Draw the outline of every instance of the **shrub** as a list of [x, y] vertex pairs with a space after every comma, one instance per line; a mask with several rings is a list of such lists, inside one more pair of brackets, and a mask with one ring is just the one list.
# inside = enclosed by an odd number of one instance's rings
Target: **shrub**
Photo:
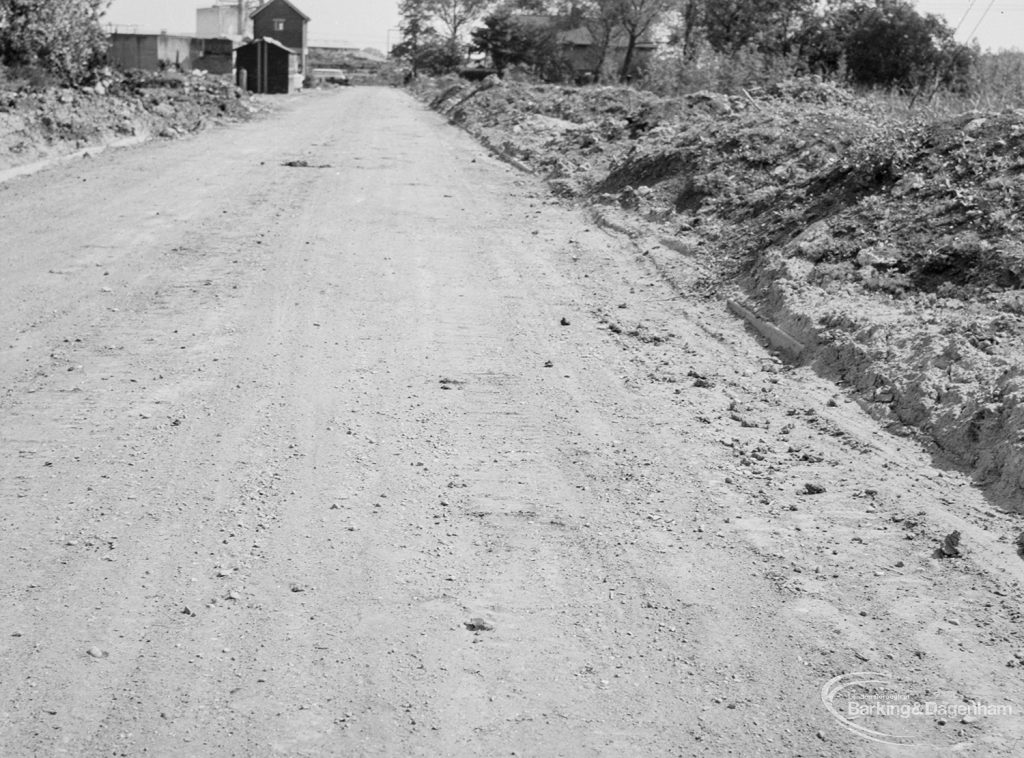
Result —
[[8, 66], [38, 67], [52, 73], [68, 84], [76, 84], [87, 78], [100, 63], [107, 44], [100, 20], [109, 0], [0, 0], [0, 62]]

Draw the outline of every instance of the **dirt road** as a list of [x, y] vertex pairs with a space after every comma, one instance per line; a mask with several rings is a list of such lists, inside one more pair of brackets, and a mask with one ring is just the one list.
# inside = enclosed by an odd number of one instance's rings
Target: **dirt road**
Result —
[[[641, 245], [601, 230], [397, 90], [357, 89], [291, 98], [278, 114], [256, 123], [106, 154], [0, 186], [0, 415], [0, 576], [0, 756], [693, 755], [1020, 755], [1024, 746], [1019, 523], [995, 510], [957, 473], [937, 468], [918, 444], [880, 429], [835, 387], [773, 358], [724, 309], [670, 290]], [[1001, 712], [855, 719], [885, 737], [857, 734], [827, 710], [821, 688], [839, 674], [890, 673], [889, 694], [937, 707], [977, 702]], [[934, 557], [944, 536], [960, 533], [962, 557]]]

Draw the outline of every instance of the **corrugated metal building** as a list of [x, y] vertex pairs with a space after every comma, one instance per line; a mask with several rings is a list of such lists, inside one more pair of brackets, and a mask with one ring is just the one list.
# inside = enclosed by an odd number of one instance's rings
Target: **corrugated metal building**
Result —
[[232, 70], [233, 43], [227, 39], [198, 39], [190, 37], [161, 34], [130, 34], [116, 33], [111, 35], [107, 58], [110, 64], [121, 69], [139, 69], [155, 71], [171, 68], [186, 71], [201, 69], [217, 74], [230, 74]]

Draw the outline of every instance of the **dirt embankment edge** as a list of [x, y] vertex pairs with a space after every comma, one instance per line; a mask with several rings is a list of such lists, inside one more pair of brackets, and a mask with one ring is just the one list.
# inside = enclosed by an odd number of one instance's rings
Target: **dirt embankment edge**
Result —
[[[555, 192], [590, 206], [598, 222], [613, 230], [661, 243], [655, 262], [680, 291], [692, 292], [693, 275], [679, 276], [679, 257], [707, 271], [702, 283], [717, 279], [709, 288], [777, 350], [851, 390], [860, 403], [897, 435], [916, 435], [932, 445], [937, 461], [968, 471], [1003, 508], [1024, 512], [1024, 296], [1024, 259], [1011, 241], [998, 256], [985, 252], [999, 246], [982, 241], [972, 271], [952, 270], [939, 286], [918, 285], [932, 270], [956, 269], [956, 250], [950, 253], [945, 239], [974, 239], [971, 224], [954, 217], [944, 240], [922, 235], [903, 242], [941, 251], [933, 259], [902, 265], [887, 248], [888, 226], [930, 224], [937, 214], [963, 211], [931, 187], [955, 187], [946, 194], [974, 197], [980, 205], [997, 169], [1004, 169], [1003, 202], [1018, 202], [1024, 187], [1006, 188], [1019, 167], [1006, 163], [950, 177], [942, 173], [988, 140], [995, 156], [1008, 139], [1019, 139], [1024, 117], [987, 121], [976, 114], [936, 126], [910, 165], [894, 169], [873, 188], [851, 187], [849, 175], [812, 197], [814, 207], [828, 212], [792, 214], [785, 224], [746, 219], [733, 220], [719, 213], [714, 224], [681, 233], [671, 223], [681, 198], [715, 190], [693, 185], [692, 156], [672, 167], [673, 152], [658, 153], [675, 137], [673, 122], [663, 114], [682, 108], [641, 98], [616, 113], [618, 128], [598, 112], [617, 94], [594, 90], [594, 113], [564, 121], [567, 106], [547, 103], [541, 88], [492, 82], [427, 89], [424, 100], [510, 165], [546, 178]], [[823, 158], [816, 175], [785, 183], [794, 170], [790, 165], [768, 165], [764, 172], [780, 180], [769, 196], [756, 195], [749, 206], [784, 206], [816, 181], [838, 173], [834, 155]], [[747, 107], [759, 117], [769, 106], [701, 92], [685, 105], [711, 121]], [[829, 139], [839, 141], [826, 125], [813, 125]], [[708, 261], [716, 256], [733, 257], [731, 266]], [[643, 144], [648, 135], [660, 131], [655, 147]], [[853, 239], [857, 247], [844, 259], [833, 251], [849, 249]], [[1017, 229], [1007, 226], [1002, 237], [1012, 240]], [[659, 191], [671, 185], [659, 206]], [[623, 187], [623, 174], [633, 182]]]

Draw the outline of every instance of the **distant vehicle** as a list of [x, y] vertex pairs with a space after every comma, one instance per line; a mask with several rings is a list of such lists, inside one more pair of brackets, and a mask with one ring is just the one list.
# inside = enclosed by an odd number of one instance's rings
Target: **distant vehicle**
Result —
[[349, 75], [344, 69], [324, 68], [316, 68], [311, 71], [311, 75], [315, 82], [322, 83], [337, 84], [347, 86], [351, 84], [351, 80]]

